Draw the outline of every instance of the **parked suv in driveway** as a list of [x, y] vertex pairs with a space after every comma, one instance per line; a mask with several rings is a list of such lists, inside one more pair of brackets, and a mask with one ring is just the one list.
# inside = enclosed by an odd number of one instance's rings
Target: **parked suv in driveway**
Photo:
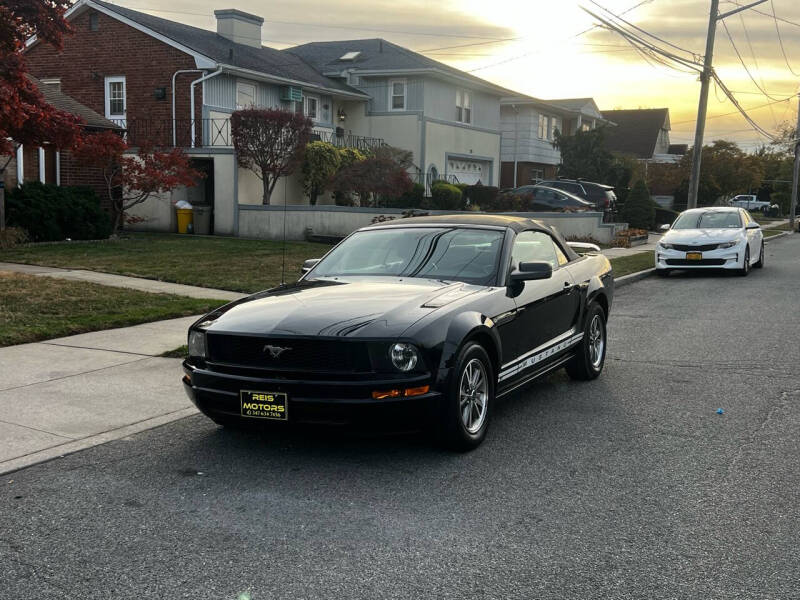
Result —
[[608, 185], [591, 182], [580, 179], [558, 179], [539, 182], [539, 185], [560, 189], [568, 192], [592, 203], [596, 208], [599, 211], [610, 216], [615, 211], [617, 199], [613, 187]]

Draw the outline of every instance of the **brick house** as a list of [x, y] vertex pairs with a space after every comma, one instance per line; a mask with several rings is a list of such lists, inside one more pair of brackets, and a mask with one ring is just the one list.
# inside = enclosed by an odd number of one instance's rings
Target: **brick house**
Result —
[[[105, 184], [99, 172], [88, 169], [76, 163], [68, 150], [60, 152], [51, 146], [33, 147], [20, 145], [5, 170], [5, 187], [10, 188], [22, 182], [37, 181], [44, 183], [69, 186], [86, 185], [94, 188], [100, 198], [105, 198]], [[99, 131], [107, 129], [120, 129], [116, 124], [61, 91], [59, 79], [40, 80], [30, 76], [28, 77], [40, 91], [47, 103], [58, 109], [76, 116], [83, 120], [85, 131]]]
[[[316, 133], [323, 139], [334, 138], [333, 102], [344, 100], [367, 101], [365, 93], [323, 75], [299, 58], [261, 45], [261, 18], [234, 10], [216, 10], [217, 31], [207, 31], [96, 0], [79, 0], [65, 14], [75, 33], [65, 38], [62, 51], [30, 39], [25, 52], [30, 73], [41, 79], [60, 78], [62, 91], [127, 130], [128, 142], [135, 147], [142, 139], [160, 146], [183, 146], [194, 166], [208, 174], [202, 185], [173, 192], [171, 198], [154, 198], [131, 212], [147, 218], [145, 228], [167, 230], [174, 229], [174, 212], [171, 202], [186, 196], [192, 203], [212, 205], [215, 233], [238, 234], [239, 198], [261, 199], [260, 181], [251, 173], [237, 167], [230, 138], [229, 117], [236, 108], [244, 106], [279, 106], [303, 111], [313, 119]], [[276, 199], [303, 197], [298, 178], [283, 179], [273, 194]], [[364, 137], [351, 135], [346, 140], [353, 145], [376, 143]], [[313, 105], [306, 99], [311, 96], [317, 100]]]

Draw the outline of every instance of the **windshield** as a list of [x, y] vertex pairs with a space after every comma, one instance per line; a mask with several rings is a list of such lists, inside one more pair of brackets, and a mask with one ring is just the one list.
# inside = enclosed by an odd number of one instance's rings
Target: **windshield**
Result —
[[410, 228], [384, 229], [358, 232], [349, 237], [332, 251], [309, 272], [308, 278], [344, 276], [386, 276], [415, 277], [458, 281], [482, 285], [491, 285], [495, 281], [504, 231], [461, 228]]
[[718, 229], [741, 228], [742, 226], [738, 212], [731, 211], [723, 212], [711, 211], [707, 212], [682, 213], [673, 224], [672, 229]]

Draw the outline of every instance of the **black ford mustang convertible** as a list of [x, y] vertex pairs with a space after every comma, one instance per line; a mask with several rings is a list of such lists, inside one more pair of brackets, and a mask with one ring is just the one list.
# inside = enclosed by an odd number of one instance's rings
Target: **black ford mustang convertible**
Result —
[[258, 293], [215, 310], [190, 326], [183, 381], [188, 394], [201, 411], [220, 424], [259, 422], [351, 424], [366, 420], [388, 426], [429, 426], [453, 447], [465, 450], [479, 445], [486, 435], [495, 400], [535, 378], [563, 366], [573, 379], [593, 379], [602, 372], [606, 350], [606, 321], [612, 301], [614, 283], [609, 261], [600, 254], [580, 255], [553, 230], [533, 220], [519, 217], [473, 215], [412, 218], [363, 228], [347, 237], [320, 260], [308, 260], [300, 281]]

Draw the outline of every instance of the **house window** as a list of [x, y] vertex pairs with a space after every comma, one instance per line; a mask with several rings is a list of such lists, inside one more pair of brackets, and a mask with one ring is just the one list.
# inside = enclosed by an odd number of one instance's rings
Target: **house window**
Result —
[[469, 124], [471, 123], [471, 111], [470, 92], [459, 90], [456, 94], [456, 121]]
[[105, 104], [106, 118], [111, 119], [124, 119], [126, 115], [126, 81], [124, 76], [105, 77]]
[[544, 179], [544, 171], [541, 169], [531, 169], [529, 173], [529, 183], [534, 184], [538, 183]]
[[237, 82], [236, 91], [236, 109], [250, 108], [256, 105], [256, 88], [253, 84], [241, 82]]
[[315, 96], [304, 96], [304, 114], [308, 117], [315, 121], [319, 119], [319, 98]]
[[99, 17], [97, 12], [89, 14], [89, 25], [90, 31], [97, 31], [99, 28]]
[[547, 135], [547, 117], [539, 113], [538, 118], [538, 139], [545, 139]]
[[390, 110], [397, 111], [402, 111], [407, 109], [407, 87], [406, 80], [402, 80], [391, 80], [389, 83], [389, 104]]
[[560, 124], [558, 118], [554, 117], [550, 117], [550, 123], [549, 134], [548, 139], [552, 140], [555, 139], [555, 133], [557, 129], [560, 131]]

